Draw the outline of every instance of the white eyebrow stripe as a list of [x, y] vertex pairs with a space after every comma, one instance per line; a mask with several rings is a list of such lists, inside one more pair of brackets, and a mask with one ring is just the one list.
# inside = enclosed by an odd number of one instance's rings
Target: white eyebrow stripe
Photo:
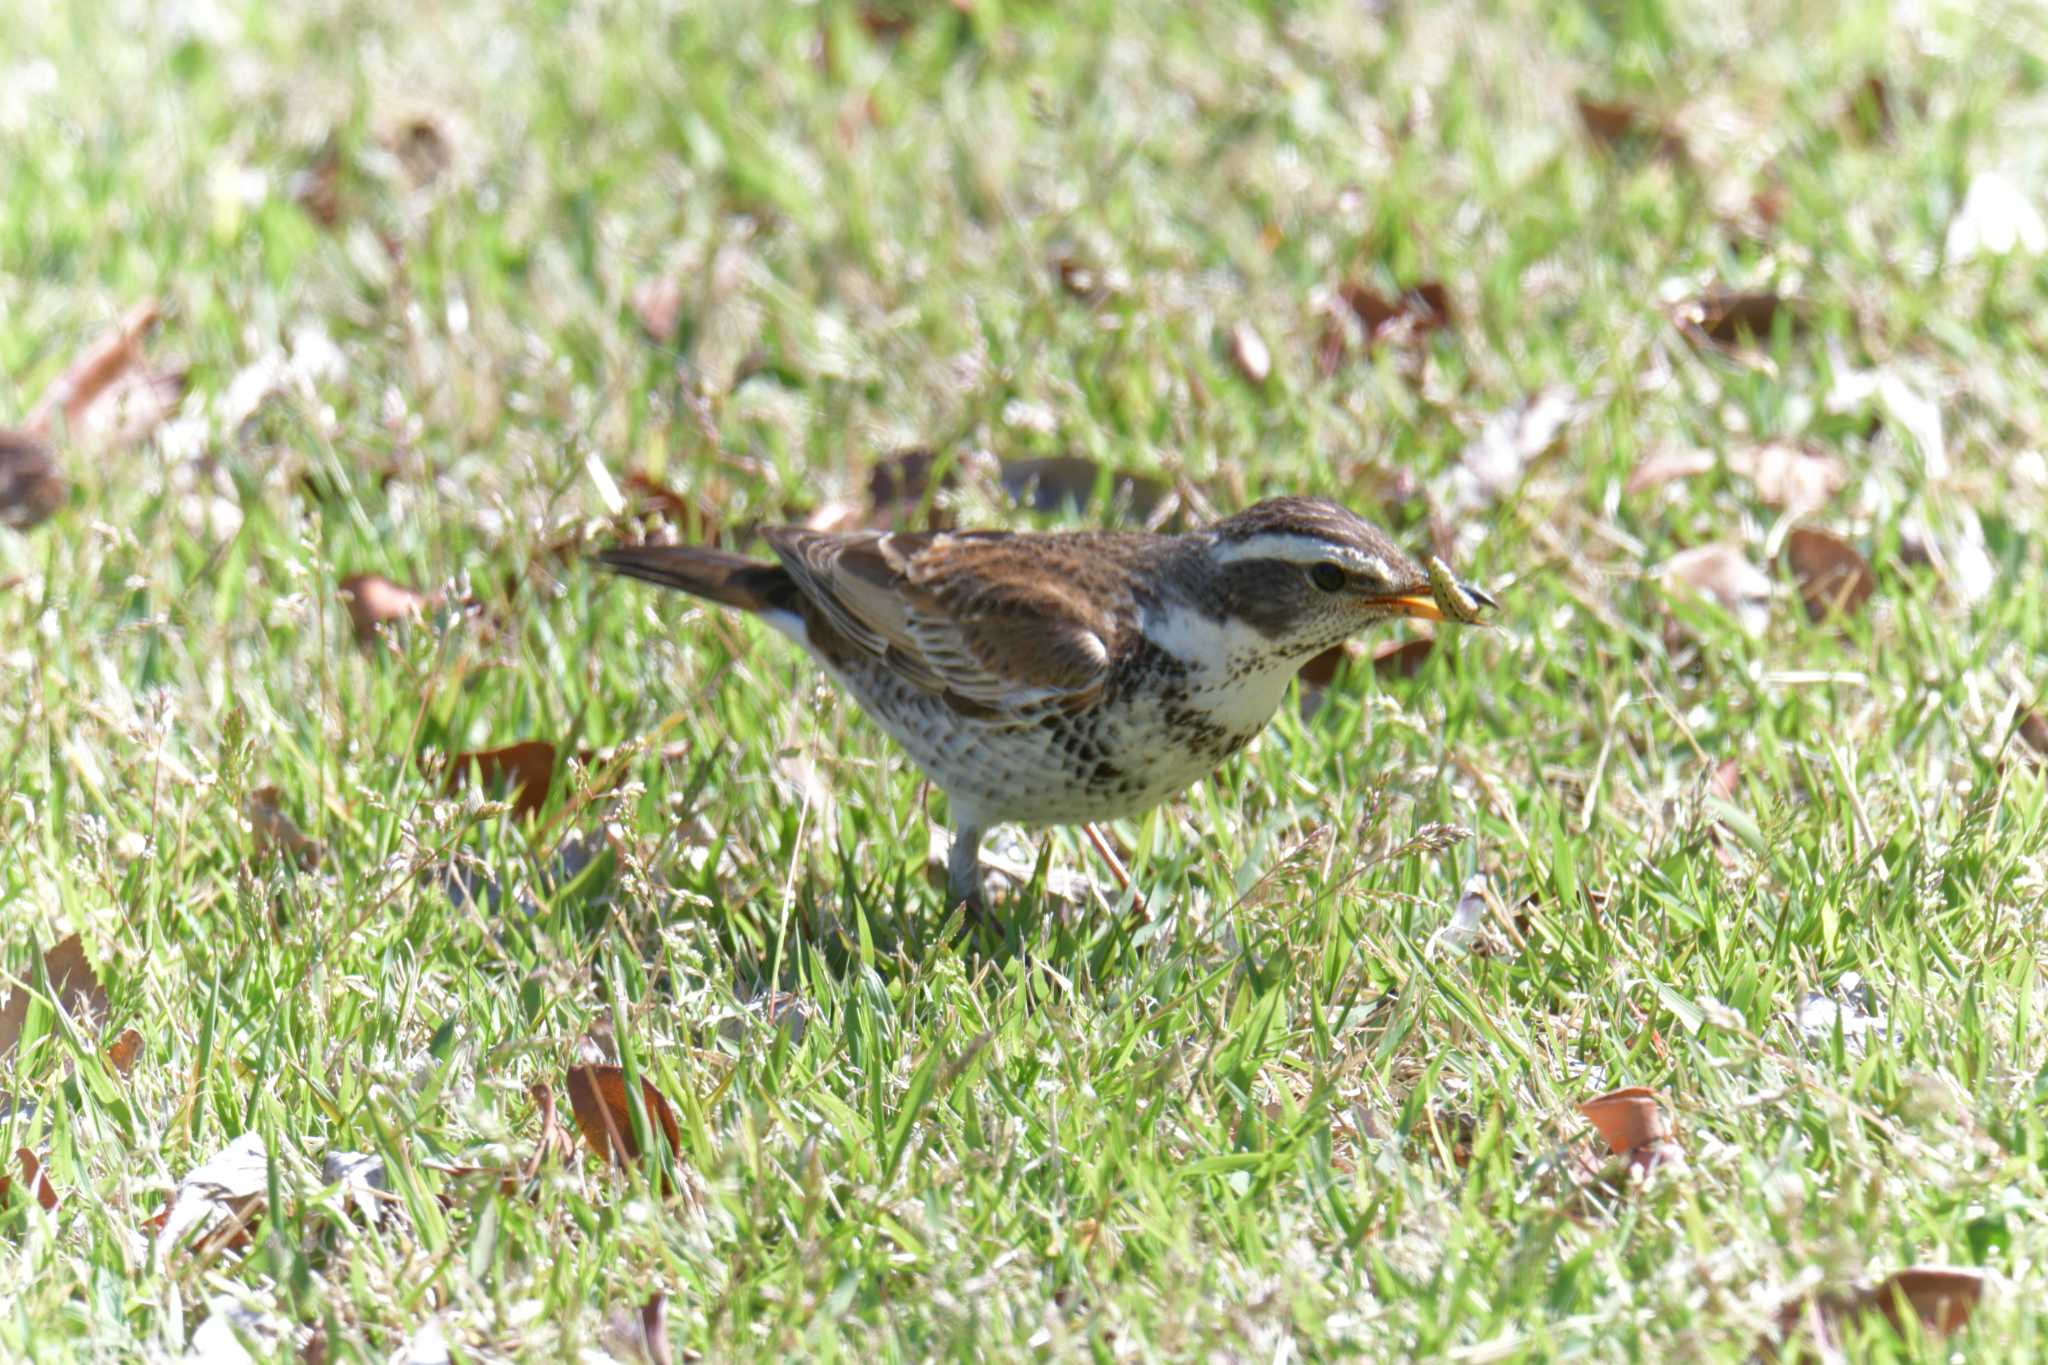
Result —
[[1338, 545], [1316, 537], [1284, 533], [1261, 533], [1233, 542], [1218, 542], [1211, 551], [1212, 561], [1221, 565], [1248, 559], [1276, 559], [1307, 566], [1323, 562], [1333, 562], [1350, 571], [1384, 582], [1392, 578], [1389, 566], [1377, 556], [1346, 546]]

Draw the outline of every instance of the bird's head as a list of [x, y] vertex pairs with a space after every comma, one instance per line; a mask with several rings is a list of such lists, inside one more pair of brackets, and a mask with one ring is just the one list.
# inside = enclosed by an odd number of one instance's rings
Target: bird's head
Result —
[[1372, 622], [1395, 617], [1471, 621], [1496, 603], [1481, 589], [1455, 580], [1440, 567], [1435, 574], [1398, 549], [1387, 536], [1338, 504], [1319, 499], [1288, 497], [1265, 500], [1206, 529], [1198, 549], [1211, 572], [1220, 604], [1230, 615], [1247, 621], [1284, 656], [1306, 659], [1354, 635]]

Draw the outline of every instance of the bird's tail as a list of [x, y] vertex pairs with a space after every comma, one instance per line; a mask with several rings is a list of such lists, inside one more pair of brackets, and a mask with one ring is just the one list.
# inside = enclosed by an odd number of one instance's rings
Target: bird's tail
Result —
[[666, 587], [677, 589], [732, 607], [755, 612], [790, 610], [797, 595], [794, 583], [780, 564], [767, 564], [724, 551], [695, 546], [617, 546], [594, 555], [595, 562], [610, 571]]

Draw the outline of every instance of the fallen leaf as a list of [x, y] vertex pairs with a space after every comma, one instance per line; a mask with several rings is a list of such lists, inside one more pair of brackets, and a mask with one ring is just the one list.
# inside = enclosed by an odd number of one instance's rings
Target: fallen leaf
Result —
[[343, 165], [339, 144], [331, 137], [310, 163], [290, 177], [287, 187], [288, 196], [299, 208], [323, 228], [334, 229], [343, 218], [341, 183]]
[[0, 524], [22, 531], [48, 518], [62, 505], [67, 492], [65, 481], [57, 470], [54, 453], [42, 437], [29, 431], [0, 428]]
[[359, 642], [367, 642], [375, 638], [379, 627], [396, 621], [416, 619], [421, 613], [438, 602], [439, 594], [425, 594], [378, 574], [356, 574], [342, 580], [338, 586], [341, 599], [349, 612], [355, 636]]
[[1689, 154], [1685, 140], [1663, 122], [1632, 103], [1599, 99], [1581, 92], [1574, 100], [1583, 126], [1594, 142], [1609, 150], [1646, 148], [1652, 155], [1675, 162], [1685, 161]]
[[320, 842], [303, 833], [282, 810], [280, 789], [267, 785], [249, 792], [244, 804], [244, 815], [250, 821], [254, 851], [260, 859], [280, 852], [299, 866], [309, 866], [319, 863], [324, 851]]
[[1950, 223], [1945, 240], [1945, 255], [1950, 262], [1962, 262], [1978, 255], [2040, 254], [2048, 250], [2048, 229], [2041, 212], [2010, 178], [1996, 172], [1983, 172], [1971, 179], [1963, 203]]
[[1724, 542], [1694, 547], [1675, 554], [1660, 567], [1656, 576], [1667, 585], [1681, 586], [1706, 597], [1732, 613], [1748, 634], [1761, 634], [1768, 621], [1772, 584], [1768, 575], [1750, 561], [1742, 547]]
[[1354, 654], [1356, 646], [1348, 641], [1334, 646], [1318, 654], [1302, 666], [1298, 674], [1301, 684], [1307, 687], [1326, 688], [1332, 685], [1340, 668], [1346, 660]]
[[248, 1227], [261, 1212], [267, 1197], [270, 1158], [260, 1133], [248, 1132], [235, 1139], [227, 1148], [189, 1172], [178, 1185], [156, 1239], [159, 1257], [184, 1247], [201, 1256], [248, 1246]]
[[666, 1326], [666, 1295], [657, 1291], [642, 1308], [640, 1318], [644, 1348], [650, 1365], [672, 1365], [673, 1357]]
[[1072, 297], [1096, 304], [1128, 292], [1131, 282], [1127, 274], [1119, 269], [1097, 265], [1074, 251], [1062, 251], [1054, 256], [1052, 264], [1055, 274], [1063, 290]]
[[1640, 462], [1630, 474], [1625, 486], [1625, 492], [1632, 495], [1709, 472], [1715, 467], [1716, 459], [1712, 452], [1701, 448], [1661, 448]]
[[1982, 1270], [1934, 1265], [1917, 1265], [1899, 1270], [1865, 1296], [1866, 1302], [1882, 1313], [1895, 1329], [1903, 1329], [1904, 1311], [1909, 1309], [1927, 1331], [1946, 1336], [1962, 1329], [1981, 1300], [1985, 1278]]
[[643, 332], [652, 341], [662, 346], [672, 345], [679, 333], [684, 297], [681, 283], [672, 276], [662, 275], [641, 280], [631, 291], [630, 307]]
[[1771, 291], [1714, 290], [1680, 304], [1673, 315], [1683, 331], [1729, 350], [1771, 340], [1778, 317], [1785, 316], [1792, 334], [1797, 335], [1803, 328], [1804, 304]]
[[1783, 553], [1811, 620], [1818, 622], [1837, 612], [1846, 617], [1855, 615], [1874, 593], [1877, 580], [1862, 555], [1840, 537], [1815, 528], [1799, 527], [1789, 531]]
[[1729, 469], [1753, 482], [1761, 502], [1773, 508], [1802, 512], [1820, 509], [1846, 483], [1847, 473], [1838, 459], [1824, 453], [1810, 451], [1789, 442], [1773, 442], [1729, 452]]
[[[1080, 455], [1003, 460], [999, 477], [1000, 486], [1017, 502], [1037, 512], [1079, 514], [1093, 506], [1095, 492], [1103, 477], [1100, 465]], [[1127, 505], [1130, 515], [1142, 521], [1149, 518], [1167, 495], [1167, 485], [1149, 476], [1116, 470], [1107, 477], [1109, 506]]]
[[1364, 327], [1367, 352], [1381, 341], [1396, 342], [1412, 339], [1449, 326], [1453, 320], [1448, 290], [1441, 282], [1429, 281], [1410, 287], [1391, 300], [1366, 285], [1354, 282], [1340, 286], [1339, 295]]
[[2021, 713], [2017, 726], [2020, 737], [2026, 746], [2032, 749], [2036, 762], [2048, 761], [2048, 715], [2031, 708]]
[[114, 326], [94, 340], [45, 391], [26, 419], [25, 428], [32, 434], [46, 437], [57, 414], [61, 412], [68, 426], [77, 427], [92, 404], [125, 373], [143, 363], [142, 341], [161, 315], [155, 299], [145, 299], [130, 308]]
[[1450, 514], [1468, 514], [1493, 504], [1517, 486], [1529, 464], [1559, 449], [1580, 410], [1568, 392], [1560, 387], [1542, 390], [1522, 404], [1491, 415], [1474, 439], [1468, 442], [1449, 475], [1449, 490], [1443, 501]]
[[[623, 1166], [639, 1160], [641, 1150], [632, 1127], [631, 1110], [623, 1068], [610, 1065], [587, 1064], [568, 1068], [567, 1084], [574, 1121], [592, 1153]], [[648, 1123], [657, 1126], [672, 1152], [681, 1152], [681, 1134], [672, 1109], [657, 1089], [644, 1076], [640, 1079], [643, 1105]]]
[[143, 1037], [137, 1028], [130, 1027], [122, 1032], [107, 1049], [107, 1062], [117, 1074], [124, 1077], [130, 1073], [138, 1056], [143, 1043]]
[[489, 750], [458, 753], [449, 758], [445, 791], [454, 792], [468, 782], [473, 771], [485, 790], [508, 792], [515, 815], [525, 819], [538, 813], [548, 797], [556, 761], [556, 746], [546, 741], [530, 740]]
[[1240, 321], [1229, 328], [1227, 338], [1230, 356], [1240, 374], [1254, 386], [1263, 386], [1271, 374], [1271, 352], [1267, 344], [1256, 328], [1249, 323]]
[[1615, 1156], [1626, 1159], [1631, 1169], [1645, 1175], [1660, 1167], [1684, 1165], [1683, 1151], [1675, 1141], [1675, 1132], [1656, 1092], [1643, 1087], [1625, 1087], [1580, 1103], [1580, 1113], [1594, 1127]]
[[[65, 1015], [82, 1027], [105, 1018], [109, 997], [85, 957], [80, 936], [74, 933], [60, 941], [43, 956], [43, 967], [54, 997]], [[28, 1018], [33, 978], [29, 978], [13, 988], [0, 1008], [0, 1062], [13, 1053]]]
[[[60, 1201], [49, 1180], [42, 1164], [30, 1148], [18, 1147], [15, 1155], [22, 1169], [24, 1187], [34, 1192], [35, 1199], [45, 1211], [53, 1211]], [[11, 1190], [11, 1178], [0, 1173], [0, 1207], [4, 1207]]]
[[398, 160], [412, 184], [417, 188], [425, 187], [444, 175], [453, 164], [453, 146], [447, 134], [436, 120], [426, 115], [415, 115], [401, 123], [384, 138], [386, 146]]
[[1380, 677], [1411, 678], [1419, 673], [1433, 651], [1434, 639], [1428, 635], [1416, 635], [1402, 639], [1382, 641], [1372, 648], [1372, 664], [1375, 674]]
[[1873, 1313], [1880, 1314], [1895, 1332], [1904, 1333], [1907, 1317], [1916, 1318], [1922, 1331], [1944, 1337], [1963, 1330], [1981, 1300], [1986, 1277], [1980, 1269], [1918, 1264], [1901, 1269], [1871, 1288], [1854, 1294], [1802, 1295], [1779, 1310], [1775, 1334], [1761, 1341], [1758, 1354], [1767, 1360], [1807, 1358], [1802, 1354], [1787, 1355], [1781, 1350], [1803, 1331], [1810, 1346], [1839, 1358], [1843, 1336], [1850, 1324]]

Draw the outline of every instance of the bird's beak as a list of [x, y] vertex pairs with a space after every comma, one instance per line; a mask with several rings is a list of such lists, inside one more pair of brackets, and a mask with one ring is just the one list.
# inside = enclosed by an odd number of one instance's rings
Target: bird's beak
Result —
[[[1476, 610], [1459, 611], [1456, 603], [1448, 614], [1438, 597], [1429, 591], [1417, 591], [1372, 599], [1372, 603], [1387, 614], [1437, 622], [1449, 619], [1468, 621], [1477, 619]], [[1497, 601], [1484, 590], [1470, 583], [1457, 580], [1455, 590], [1471, 608], [1497, 609]]]

